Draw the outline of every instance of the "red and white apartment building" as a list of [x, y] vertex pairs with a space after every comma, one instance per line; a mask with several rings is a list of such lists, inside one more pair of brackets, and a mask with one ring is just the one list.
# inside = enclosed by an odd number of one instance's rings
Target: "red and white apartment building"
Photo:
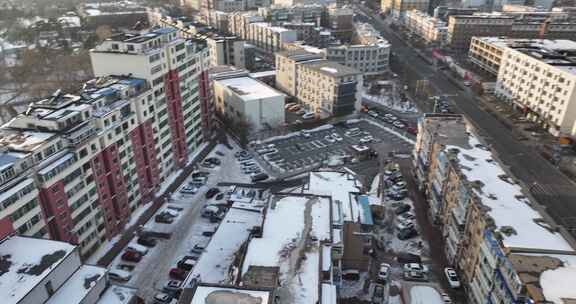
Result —
[[12, 234], [35, 236], [78, 244], [82, 256], [88, 256], [100, 246], [121, 232], [137, 207], [150, 201], [165, 182], [187, 163], [189, 158], [211, 134], [211, 93], [207, 73], [209, 58], [205, 42], [180, 38], [177, 32], [171, 29], [161, 29], [134, 35], [124, 34], [112, 37], [91, 51], [91, 56], [96, 78], [86, 83], [78, 95], [56, 93], [51, 97], [32, 103], [28, 109], [0, 128], [0, 239]]

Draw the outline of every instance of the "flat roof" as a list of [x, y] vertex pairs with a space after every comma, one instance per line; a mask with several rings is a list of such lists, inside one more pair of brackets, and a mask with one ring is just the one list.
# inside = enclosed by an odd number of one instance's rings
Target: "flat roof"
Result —
[[246, 273], [251, 266], [258, 266], [279, 267], [280, 273], [280, 294], [289, 293], [289, 297], [283, 297], [287, 303], [302, 304], [316, 303], [319, 298], [319, 288], [320, 246], [320, 241], [326, 240], [331, 243], [330, 198], [312, 195], [276, 194], [270, 197], [261, 238], [253, 238], [249, 244], [243, 263], [242, 275]]
[[358, 70], [335, 62], [329, 61], [318, 61], [316, 62], [312, 62], [305, 65], [307, 67], [318, 71], [323, 74], [336, 77], [343, 76], [352, 76], [360, 74]]
[[278, 97], [284, 97], [285, 95], [276, 90], [269, 86], [261, 82], [250, 77], [237, 77], [239, 78], [234, 78], [219, 80], [214, 80], [221, 85], [226, 87], [233, 92], [244, 101], [253, 101], [265, 98]]
[[262, 213], [258, 210], [235, 209], [234, 205], [226, 214], [224, 218], [197, 263], [189, 277], [189, 281], [198, 276], [203, 283], [217, 283], [221, 284], [228, 283], [233, 283], [231, 278], [228, 277], [229, 269], [234, 263], [236, 258], [236, 254], [240, 249], [242, 244], [248, 240], [251, 229], [255, 226], [260, 226], [262, 221]]
[[50, 297], [46, 304], [58, 304], [65, 303], [69, 304], [80, 303], [93, 288], [96, 282], [104, 278], [107, 272], [107, 269], [101, 267], [89, 265], [82, 265], [65, 283], [62, 287], [60, 287], [52, 297]]
[[16, 304], [21, 300], [38, 284], [75, 249], [75, 246], [64, 242], [26, 237], [17, 236], [13, 236], [0, 243], [0, 295], [3, 304]]
[[246, 289], [242, 288], [209, 286], [204, 286], [200, 285], [196, 289], [190, 304], [222, 303], [234, 303], [257, 304], [269, 304], [271, 295], [270, 291]]
[[571, 251], [573, 247], [558, 233], [552, 231], [544, 221], [541, 214], [531, 207], [532, 203], [522, 192], [522, 187], [515, 182], [503, 169], [490, 150], [469, 130], [468, 135], [468, 142], [464, 145], [446, 145], [446, 151], [457, 158], [462, 173], [471, 184], [471, 188], [484, 205], [488, 207], [487, 212], [494, 221], [495, 229], [502, 237], [502, 243], [507, 247]]
[[97, 303], [100, 304], [129, 304], [136, 295], [137, 289], [132, 287], [115, 285], [110, 285], [103, 294]]
[[56, 133], [43, 132], [35, 131], [24, 131], [18, 130], [9, 129], [5, 130], [0, 130], [0, 145], [8, 148], [12, 150], [24, 152], [29, 152], [33, 151], [47, 141], [56, 135]]
[[355, 222], [359, 220], [360, 214], [360, 208], [356, 200], [351, 200], [350, 192], [359, 192], [361, 185], [349, 172], [329, 171], [314, 171], [309, 173], [309, 184], [306, 193], [318, 195], [324, 195], [331, 196], [334, 204], [333, 213], [336, 213], [339, 209], [342, 214], [336, 214], [332, 217], [335, 219], [341, 217], [343, 221], [348, 221]]

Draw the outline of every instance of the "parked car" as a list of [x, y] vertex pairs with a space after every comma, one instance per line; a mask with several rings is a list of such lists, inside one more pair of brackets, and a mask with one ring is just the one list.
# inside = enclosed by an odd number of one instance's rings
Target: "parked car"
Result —
[[418, 236], [418, 231], [413, 227], [409, 228], [408, 228], [400, 230], [397, 235], [398, 239], [403, 240], [405, 240]]
[[139, 238], [138, 236], [137, 243], [139, 244], [148, 247], [154, 247], [157, 243], [158, 242], [154, 239], [150, 237], [140, 236]]
[[122, 260], [130, 262], [139, 262], [142, 258], [142, 254], [139, 253], [134, 251], [126, 251], [122, 254], [121, 258]]
[[178, 298], [182, 290], [182, 286], [183, 282], [179, 280], [170, 280], [165, 283], [165, 284], [162, 289], [162, 291], [170, 295], [174, 298]]
[[285, 109], [287, 110], [292, 107], [297, 105], [297, 103], [293, 102], [285, 104]]
[[405, 204], [401, 204], [400, 206], [395, 209], [395, 213], [398, 215], [402, 214], [411, 210], [411, 205]]
[[251, 180], [253, 183], [256, 182], [263, 181], [269, 178], [269, 176], [267, 174], [263, 173], [259, 173], [251, 176]]
[[396, 224], [396, 228], [399, 232], [400, 231], [407, 229], [416, 227], [415, 226], [415, 223], [411, 221], [406, 221], [404, 222], [400, 222]]
[[185, 186], [180, 189], [181, 194], [182, 193], [187, 194], [193, 194], [197, 193], [198, 189], [198, 188], [191, 186]]
[[360, 138], [359, 142], [365, 144], [365, 143], [369, 143], [373, 141], [375, 139], [371, 136], [365, 136], [361, 138]]
[[210, 199], [219, 193], [220, 193], [220, 189], [216, 188], [212, 188], [208, 190], [205, 195], [206, 199]]
[[154, 304], [167, 304], [171, 302], [173, 298], [172, 297], [172, 296], [166, 293], [162, 292], [161, 292], [154, 295]]
[[406, 264], [409, 263], [422, 263], [421, 258], [419, 255], [405, 252], [401, 252], [396, 255], [396, 260], [400, 263]]
[[293, 112], [295, 112], [301, 109], [301, 106], [297, 104], [295, 105], [294, 105], [288, 108], [288, 111]]
[[300, 133], [300, 135], [304, 137], [304, 138], [308, 138], [312, 136], [311, 135], [309, 131], [307, 130], [302, 130]]
[[133, 264], [127, 264], [121, 263], [116, 265], [116, 269], [117, 269], [130, 272], [131, 271], [133, 271], [136, 266]]
[[343, 139], [339, 134], [334, 132], [333, 134], [332, 132], [332, 138], [336, 140], [337, 141], [342, 141]]
[[124, 270], [116, 269], [110, 269], [108, 272], [108, 277], [112, 280], [120, 282], [126, 282], [130, 280], [132, 276], [130, 272]]
[[406, 188], [407, 184], [405, 181], [401, 181], [396, 183], [392, 186], [393, 190], [394, 190], [398, 191]]
[[165, 213], [160, 213], [162, 214], [157, 214], [155, 217], [155, 222], [160, 223], [169, 224], [173, 223], [174, 219], [173, 217]]
[[301, 119], [308, 120], [314, 119], [316, 118], [316, 114], [314, 113], [308, 113], [310, 112], [306, 113], [301, 116], [303, 118]]
[[188, 271], [192, 270], [195, 265], [196, 265], [196, 260], [192, 258], [194, 257], [188, 256], [186, 256], [177, 262], [177, 267], [183, 270]]
[[373, 293], [371, 303], [376, 304], [380, 304], [384, 303], [384, 288], [382, 285], [376, 284], [375, 284]]
[[215, 232], [214, 230], [206, 230], [208, 231], [204, 231], [203, 230], [202, 235], [207, 237], [211, 237]]
[[451, 288], [460, 288], [461, 284], [459, 280], [458, 276], [456, 272], [453, 268], [448, 268], [448, 267], [444, 269], [444, 272], [449, 285], [450, 285]]
[[323, 138], [328, 142], [331, 143], [335, 143], [336, 141], [337, 140], [333, 138], [332, 135], [327, 135]]
[[215, 165], [220, 165], [221, 163], [220, 159], [219, 159], [215, 157], [212, 157], [205, 159], [205, 161], [211, 163]]
[[413, 127], [407, 127], [406, 130], [408, 133], [415, 135], [417, 135], [417, 129]]
[[445, 293], [442, 293], [441, 296], [444, 303], [445, 304], [451, 304], [453, 303], [449, 295]]
[[405, 128], [405, 124], [399, 121], [394, 121], [393, 124], [394, 127], [401, 129]]
[[131, 251], [140, 253], [141, 255], [145, 255], [147, 254], [149, 250], [148, 247], [142, 245], [131, 243], [126, 247], [127, 252], [128, 251]]
[[383, 283], [387, 282], [388, 281], [391, 267], [390, 264], [385, 263], [381, 263], [380, 266], [380, 268], [378, 274], [378, 280]]
[[399, 172], [399, 169], [395, 167], [391, 168], [390, 168], [384, 171], [384, 175], [389, 176], [393, 175], [394, 174], [397, 172]]
[[297, 111], [294, 113], [297, 115], [302, 115], [306, 113], [306, 110], [305, 109], [301, 109]]
[[368, 115], [375, 118], [379, 116], [378, 113], [372, 110], [371, 110], [367, 112]]
[[215, 198], [217, 200], [222, 200], [224, 197], [224, 193], [220, 192], [222, 193], [217, 194]]
[[398, 215], [397, 220], [400, 222], [412, 222], [416, 220], [416, 216], [412, 213], [411, 212], [408, 212]]
[[186, 279], [187, 271], [184, 270], [176, 267], [177, 268], [171, 268], [169, 272], [169, 276], [170, 278], [182, 281]]

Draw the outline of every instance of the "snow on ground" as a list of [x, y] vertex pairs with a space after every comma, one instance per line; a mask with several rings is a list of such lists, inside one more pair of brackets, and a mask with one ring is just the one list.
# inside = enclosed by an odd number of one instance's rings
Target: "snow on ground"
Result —
[[[477, 184], [474, 190], [484, 205], [490, 207], [489, 214], [494, 220], [496, 226], [500, 229], [504, 245], [508, 247], [561, 250], [572, 250], [571, 246], [559, 233], [553, 232], [537, 224], [535, 220], [543, 217], [528, 204], [532, 203], [523, 195], [519, 185], [511, 183], [506, 173], [495, 160], [490, 150], [485, 147], [473, 134], [469, 132], [468, 145], [464, 147], [450, 145], [446, 146], [447, 151], [457, 151], [457, 157], [463, 173], [471, 183]], [[512, 228], [511, 233], [507, 233], [503, 228]]]
[[[198, 286], [194, 292], [194, 296], [192, 300], [191, 304], [220, 303], [268, 303], [274, 301], [269, 301], [270, 293], [269, 291], [248, 290], [241, 290], [233, 288], [218, 287]], [[220, 298], [216, 296], [220, 294]]]
[[391, 109], [395, 111], [407, 113], [414, 113], [419, 112], [417, 108], [413, 103], [409, 102], [402, 102], [393, 100], [390, 96], [381, 95], [379, 96], [367, 94], [366, 92], [362, 92], [362, 98], [369, 101], [379, 104], [387, 108]]
[[[82, 265], [66, 282], [66, 283], [57, 290], [55, 294], [50, 297], [46, 304], [76, 303], [81, 303], [84, 297], [89, 293], [99, 280], [103, 280], [106, 273], [106, 269], [101, 267], [86, 265]], [[87, 282], [93, 282], [88, 285]], [[104, 286], [103, 282], [101, 286]]]
[[136, 294], [137, 290], [134, 288], [128, 287], [126, 286], [110, 285], [108, 289], [104, 293], [100, 299], [98, 303], [107, 304], [126, 304], [131, 303], [133, 298]]
[[339, 296], [344, 299], [357, 297], [363, 299], [369, 300], [369, 294], [364, 291], [364, 286], [368, 278], [368, 272], [361, 272], [358, 280], [342, 280], [342, 284], [339, 291]]
[[96, 264], [100, 258], [104, 256], [114, 245], [120, 239], [121, 235], [117, 235], [114, 237], [109, 241], [105, 244], [100, 246], [97, 251], [92, 254], [85, 262], [87, 264]]

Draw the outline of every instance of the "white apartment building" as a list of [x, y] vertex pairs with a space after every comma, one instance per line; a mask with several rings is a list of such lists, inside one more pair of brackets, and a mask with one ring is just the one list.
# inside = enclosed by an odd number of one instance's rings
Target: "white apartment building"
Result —
[[364, 45], [358, 44], [329, 47], [325, 49], [326, 59], [336, 62], [343, 65], [357, 70], [368, 76], [378, 75], [387, 71], [389, 67], [390, 48], [390, 44], [386, 42], [383, 42], [378, 44]]
[[285, 100], [285, 95], [259, 81], [249, 77], [236, 77], [214, 81], [214, 94], [216, 111], [222, 115], [234, 121], [239, 121], [248, 123], [252, 131], [256, 131], [278, 127], [284, 124], [285, 120], [285, 112], [284, 108]]
[[321, 52], [309, 52], [299, 48], [297, 49], [291, 49], [276, 53], [275, 57], [276, 75], [276, 87], [290, 96], [297, 96], [297, 73], [300, 65], [324, 59], [324, 54]]
[[91, 51], [92, 64], [95, 76], [116, 75], [130, 75], [144, 79], [152, 86], [153, 94], [144, 101], [149, 107], [140, 113], [142, 120], [149, 123], [153, 132], [156, 156], [160, 162], [161, 173], [160, 182], [164, 181], [171, 173], [175, 172], [187, 162], [188, 156], [199, 147], [208, 129], [206, 125], [201, 125], [203, 120], [208, 124], [211, 111], [208, 93], [202, 86], [207, 84], [207, 68], [209, 64], [208, 50], [201, 42], [181, 39], [176, 29], [164, 28], [140, 35], [120, 34], [106, 40]]
[[576, 47], [576, 42], [564, 40], [539, 40], [507, 45], [504, 49], [499, 70], [495, 93], [499, 97], [512, 103], [525, 113], [528, 118], [542, 125], [552, 134], [556, 136], [566, 135], [571, 136], [576, 135], [576, 60], [569, 54], [574, 54]]
[[272, 53], [282, 49], [285, 44], [295, 42], [297, 39], [297, 31], [287, 29], [282, 27], [274, 26], [272, 24], [264, 22], [257, 22], [253, 23], [250, 23], [248, 33], [246, 40], [262, 50]]
[[407, 11], [403, 22], [404, 26], [408, 28], [410, 32], [419, 37], [427, 43], [441, 46], [446, 44], [447, 35], [448, 29], [447, 24], [443, 21], [428, 15], [426, 12], [415, 10]]
[[246, 68], [245, 55], [245, 42], [233, 36], [216, 36], [207, 37], [206, 40], [210, 57], [210, 66], [231, 65], [241, 68]]

